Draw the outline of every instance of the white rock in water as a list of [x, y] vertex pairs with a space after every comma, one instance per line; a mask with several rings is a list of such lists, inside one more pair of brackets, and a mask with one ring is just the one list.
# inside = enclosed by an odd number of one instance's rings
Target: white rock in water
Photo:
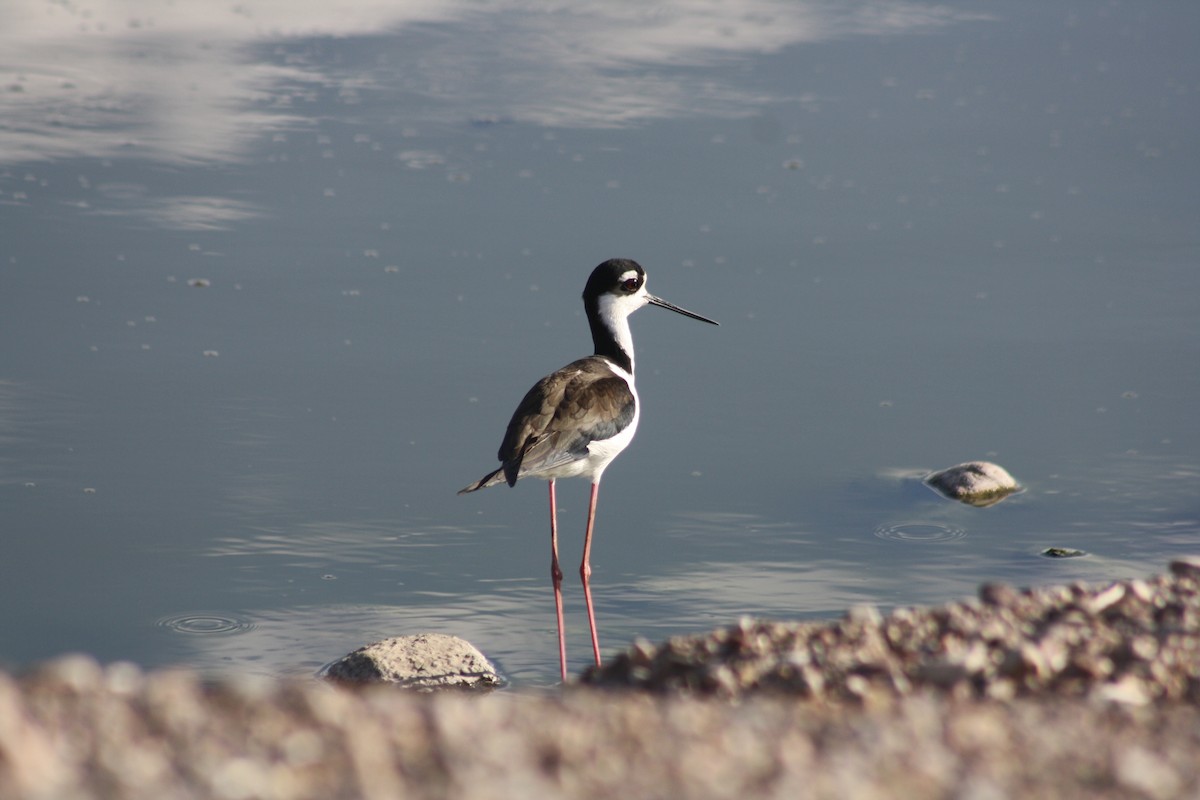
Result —
[[1021, 487], [1005, 469], [991, 462], [976, 461], [961, 464], [931, 474], [925, 478], [925, 483], [949, 498], [980, 507], [988, 506], [998, 502], [1009, 495], [1020, 491]]
[[330, 665], [325, 671], [326, 678], [345, 683], [391, 683], [420, 691], [448, 689], [487, 690], [498, 686], [503, 682], [494, 667], [483, 654], [467, 641], [447, 634], [425, 633], [391, 638], [362, 647]]

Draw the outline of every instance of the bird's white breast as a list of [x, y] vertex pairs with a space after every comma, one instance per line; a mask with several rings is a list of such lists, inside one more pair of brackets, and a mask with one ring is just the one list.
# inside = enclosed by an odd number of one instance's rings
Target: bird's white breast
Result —
[[627, 382], [634, 399], [634, 413], [631, 422], [615, 435], [607, 439], [593, 441], [588, 446], [589, 455], [586, 461], [588, 468], [583, 472], [590, 473], [593, 482], [598, 482], [603, 471], [613, 459], [629, 445], [635, 435], [640, 417], [640, 402], [632, 374], [627, 372], [619, 366], [609, 361], [609, 366], [615, 374]]
[[566, 463], [547, 471], [539, 473], [539, 477], [550, 478], [587, 477], [592, 483], [597, 483], [606, 467], [630, 444], [636, 431], [640, 416], [640, 402], [631, 374], [606, 359], [606, 363], [615, 375], [627, 381], [634, 400], [634, 413], [630, 423], [610, 438], [593, 440], [587, 445], [588, 455], [584, 458]]

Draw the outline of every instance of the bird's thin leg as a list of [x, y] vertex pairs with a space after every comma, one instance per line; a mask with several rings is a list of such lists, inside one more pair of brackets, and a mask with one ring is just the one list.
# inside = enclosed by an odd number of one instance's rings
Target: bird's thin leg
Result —
[[599, 482], [591, 484], [591, 490], [582, 562], [580, 568], [580, 574], [583, 586], [594, 657], [597, 666], [601, 665], [601, 660], [590, 586], [591, 569], [590, 564], [590, 552], [598, 494]]
[[567, 667], [562, 596], [561, 589], [563, 574], [560, 568], [558, 556], [557, 517], [555, 482], [552, 478], [549, 482], [551, 545], [552, 556], [551, 571], [555, 599], [561, 679], [565, 683], [567, 679]]

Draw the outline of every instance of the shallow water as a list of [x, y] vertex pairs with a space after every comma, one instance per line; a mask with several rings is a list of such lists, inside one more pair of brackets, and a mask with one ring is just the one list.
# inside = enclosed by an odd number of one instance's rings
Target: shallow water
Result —
[[[819, 619], [862, 601], [885, 607], [959, 599], [987, 579], [1026, 584], [1147, 574], [1200, 547], [1200, 241], [1200, 162], [1191, 143], [1200, 124], [1196, 10], [1187, 4], [760, 3], [732, 6], [585, 4], [551, 13], [512, 3], [345, 3], [336, 11], [249, 0], [224, 10], [193, 2], [160, 7], [104, 0], [84, 11], [40, 0], [19, 0], [0, 26], [0, 584], [0, 659], [14, 667], [72, 649], [153, 666], [180, 662], [215, 671], [307, 674], [352, 648], [382, 636], [433, 630], [465, 636], [497, 660], [518, 686], [557, 680], [543, 483], [456, 497], [454, 491], [489, 470], [510, 412], [532, 381], [590, 349], [579, 293], [591, 266], [612, 255], [639, 259], [656, 294], [723, 323], [716, 329], [650, 309], [634, 317], [643, 418], [636, 441], [605, 475], [592, 559], [602, 648], [725, 624], [742, 614]], [[1027, 490], [983, 510], [944, 500], [919, 482], [927, 471], [978, 458], [1002, 463]], [[587, 485], [564, 481], [559, 491], [564, 560], [578, 562]], [[569, 653], [575, 669], [588, 657], [581, 593], [567, 568]], [[1086, 550], [1082, 558], [1044, 559], [1048, 545]]]

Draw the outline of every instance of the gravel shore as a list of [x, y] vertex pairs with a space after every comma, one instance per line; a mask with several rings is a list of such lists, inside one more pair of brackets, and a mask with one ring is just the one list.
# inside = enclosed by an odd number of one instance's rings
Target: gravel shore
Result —
[[882, 614], [858, 608], [837, 622], [795, 624], [746, 621], [706, 636], [682, 637], [656, 646], [642, 641], [560, 693], [422, 694], [380, 686], [355, 691], [315, 681], [236, 680], [211, 683], [188, 671], [142, 672], [127, 663], [102, 666], [83, 656], [61, 659], [17, 677], [0, 674], [0, 797], [7, 798], [621, 798], [1091, 798], [1196, 796], [1200, 784], [1200, 562], [1184, 559], [1163, 576], [1108, 584], [1019, 591], [1010, 587], [983, 587], [980, 601]]
[[1157, 700], [1200, 701], [1200, 558], [1172, 561], [1169, 572], [1146, 580], [1131, 579], [1100, 585], [1085, 584], [1020, 590], [1002, 583], [980, 586], [978, 599], [930, 608], [901, 608], [884, 617], [873, 607], [853, 608], [838, 622], [782, 623], [744, 619], [736, 625], [704, 635], [672, 638], [660, 646], [641, 640], [600, 668], [589, 669], [582, 678], [589, 684], [731, 696], [766, 690], [807, 697], [860, 701], [880, 696], [903, 696], [921, 688], [951, 692], [954, 696], [1005, 700], [1020, 696], [1085, 696], [1137, 705]]

